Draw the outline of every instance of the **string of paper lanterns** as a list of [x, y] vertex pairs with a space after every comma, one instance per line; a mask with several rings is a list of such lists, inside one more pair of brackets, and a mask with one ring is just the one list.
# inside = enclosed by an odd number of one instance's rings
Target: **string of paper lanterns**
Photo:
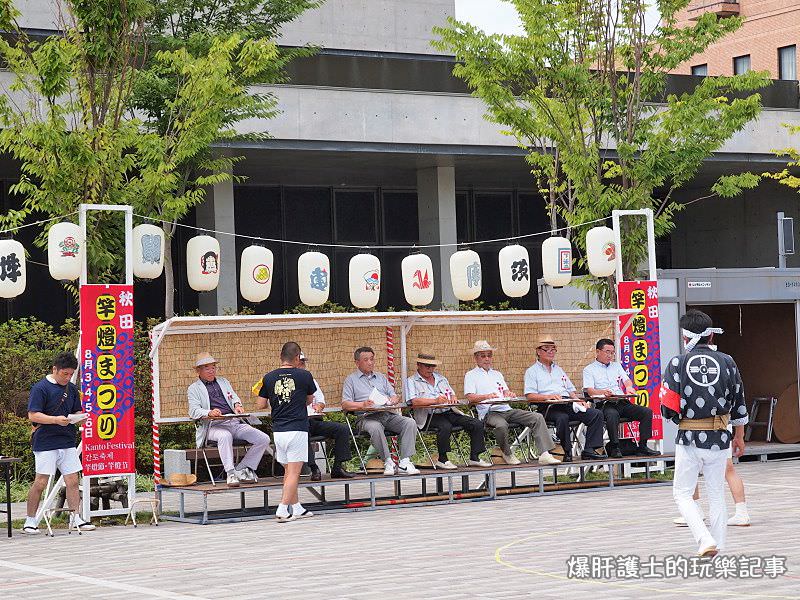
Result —
[[[63, 221], [51, 227], [48, 236], [48, 264], [51, 277], [63, 281], [75, 281], [81, 274], [85, 244], [80, 226]], [[190, 287], [197, 291], [212, 291], [219, 285], [220, 241], [209, 235], [198, 235], [188, 241], [186, 249], [187, 277]], [[264, 246], [250, 245], [241, 254], [239, 285], [242, 297], [249, 302], [258, 303], [269, 298], [274, 274], [274, 255]], [[381, 262], [376, 255], [361, 252], [350, 259], [348, 271], [350, 302], [357, 308], [372, 308], [379, 303], [382, 280]], [[309, 306], [320, 306], [329, 300], [331, 280], [330, 258], [325, 254], [317, 251], [307, 251], [300, 256], [297, 265], [300, 302]], [[164, 267], [165, 240], [162, 228], [149, 224], [142, 224], [133, 229], [133, 267], [136, 278], [154, 279], [160, 276]], [[418, 252], [402, 259], [401, 270], [405, 300], [412, 306], [426, 306], [433, 301], [435, 289], [433, 264], [429, 256]], [[507, 297], [523, 297], [531, 291], [531, 273], [528, 249], [518, 244], [511, 244], [499, 250], [498, 259], [502, 291]], [[480, 256], [474, 250], [459, 250], [450, 256], [451, 285], [455, 296], [460, 301], [476, 300], [482, 293], [483, 275]], [[26, 285], [26, 265], [24, 248], [18, 241], [0, 238], [0, 298], [12, 298], [24, 293]], [[541, 244], [543, 279], [549, 286], [558, 287], [568, 285], [572, 277], [573, 256], [571, 242], [565, 237], [551, 236]], [[586, 253], [588, 269], [595, 277], [607, 277], [615, 273], [618, 256], [613, 229], [602, 226], [590, 229], [586, 235]]]

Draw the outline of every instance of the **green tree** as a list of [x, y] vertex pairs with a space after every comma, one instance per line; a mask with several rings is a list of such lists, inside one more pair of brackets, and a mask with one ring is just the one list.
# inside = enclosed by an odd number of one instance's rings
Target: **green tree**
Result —
[[[454, 53], [458, 61], [453, 73], [464, 80], [487, 106], [487, 119], [498, 124], [525, 150], [536, 182], [547, 200], [553, 231], [562, 220], [568, 227], [610, 216], [612, 210], [653, 208], [657, 237], [672, 230], [674, 213], [682, 208], [672, 194], [692, 179], [705, 159], [760, 112], [760, 94], [751, 93], [769, 83], [766, 73], [751, 72], [740, 76], [705, 78], [690, 92], [666, 95], [666, 74], [742, 25], [739, 18], [719, 19], [711, 13], [703, 14], [692, 27], [678, 28], [676, 16], [690, 0], [657, 0], [662, 20], [650, 31], [645, 22], [646, 3], [641, 0], [507, 0], [517, 8], [524, 29], [522, 35], [488, 35], [472, 25], [451, 20], [448, 27], [435, 29], [440, 37], [433, 45]], [[626, 219], [621, 228], [626, 280], [637, 276], [647, 249], [643, 224]], [[607, 306], [616, 304], [614, 278], [600, 281], [586, 277], [578, 283], [593, 290]], [[740, 187], [754, 185], [753, 179], [718, 182], [712, 193], [731, 196]], [[584, 232], [570, 228], [568, 235], [582, 252], [585, 248]]]
[[[233, 167], [242, 157], [212, 151], [212, 143], [246, 139], [261, 139], [269, 136], [264, 132], [244, 135], [236, 134], [236, 124], [247, 119], [269, 119], [277, 113], [277, 100], [272, 94], [257, 90], [254, 86], [285, 81], [285, 66], [295, 58], [312, 54], [316, 48], [279, 48], [273, 42], [282, 26], [307, 10], [320, 6], [324, 0], [153, 0], [153, 13], [145, 25], [148, 47], [162, 52], [177, 53], [186, 61], [201, 61], [210, 56], [220, 38], [227, 40], [226, 53], [248, 57], [247, 61], [228, 61], [225, 78], [230, 86], [216, 95], [219, 102], [209, 113], [216, 120], [207, 130], [211, 135], [202, 150], [182, 156], [175, 164], [176, 186], [170, 191], [176, 199], [152, 196], [137, 205], [137, 212], [161, 222], [166, 237], [165, 286], [165, 315], [170, 318], [174, 313], [174, 274], [170, 249], [177, 222], [205, 198], [205, 186], [233, 179]], [[167, 132], [174, 121], [181, 120], [180, 107], [172, 101], [186, 84], [173, 68], [165, 68], [157, 60], [147, 62], [134, 91], [133, 104], [150, 131]], [[200, 98], [208, 96], [210, 90], [200, 87], [193, 90]], [[202, 74], [205, 66], [200, 66], [198, 73]]]

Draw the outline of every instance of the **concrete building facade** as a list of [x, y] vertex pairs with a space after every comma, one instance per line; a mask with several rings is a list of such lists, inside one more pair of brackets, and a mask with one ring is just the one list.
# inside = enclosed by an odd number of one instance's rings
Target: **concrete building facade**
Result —
[[[221, 313], [248, 307], [260, 313], [282, 312], [298, 304], [297, 257], [312, 247], [330, 255], [332, 275], [331, 301], [349, 305], [347, 267], [350, 257], [367, 247], [382, 259], [383, 285], [379, 308], [406, 308], [399, 265], [413, 244], [457, 244], [474, 249], [481, 255], [484, 279], [482, 300], [490, 305], [506, 299], [500, 290], [497, 253], [504, 243], [474, 243], [547, 231], [550, 227], [543, 197], [537, 192], [522, 151], [497, 126], [484, 120], [484, 105], [451, 73], [454, 60], [431, 48], [432, 29], [455, 14], [455, 0], [330, 0], [283, 29], [281, 43], [291, 46], [314, 42], [323, 46], [317, 55], [290, 64], [288, 84], [257, 87], [278, 97], [282, 113], [272, 120], [241, 123], [241, 132], [269, 132], [272, 139], [229, 144], [217, 150], [245, 157], [235, 166], [244, 183], [215, 185], [205, 203], [185, 219], [184, 225], [238, 234], [237, 238], [221, 235], [221, 281], [217, 291], [199, 294], [187, 288], [184, 266], [185, 243], [197, 231], [181, 227], [173, 244], [177, 312]], [[706, 162], [695, 181], [678, 195], [686, 206], [670, 239], [659, 240], [659, 268], [684, 268], [713, 265], [739, 267], [773, 265], [776, 251], [774, 211], [781, 210], [800, 219], [796, 193], [778, 186], [764, 186], [734, 201], [701, 200], [719, 175], [750, 170], [780, 169], [786, 162], [771, 150], [798, 144], [783, 124], [800, 124], [797, 82], [780, 81], [764, 92], [765, 112]], [[238, 294], [238, 256], [253, 240], [247, 236], [294, 241], [298, 244], [264, 242], [276, 256], [271, 298], [253, 307]], [[30, 293], [0, 307], [0, 316], [35, 315], [56, 322], [73, 311], [69, 297], [47, 274], [46, 267], [30, 268], [29, 282], [49, 303], [33, 302]], [[458, 246], [430, 250], [437, 294], [433, 307], [456, 303], [450, 287], [449, 258]], [[163, 280], [137, 283], [137, 317], [163, 314]], [[45, 33], [56, 28], [55, 10], [49, 1], [29, 0], [21, 4], [32, 30]], [[17, 203], [6, 191], [19, 174], [16, 165], [0, 156], [0, 211]], [[540, 247], [545, 235], [522, 240], [531, 254], [532, 279], [541, 276]], [[695, 84], [694, 78], [675, 76], [670, 79], [668, 91], [677, 93]], [[528, 296], [511, 302], [517, 308], [538, 308], [535, 285]], [[788, 266], [800, 266], [792, 256]]]

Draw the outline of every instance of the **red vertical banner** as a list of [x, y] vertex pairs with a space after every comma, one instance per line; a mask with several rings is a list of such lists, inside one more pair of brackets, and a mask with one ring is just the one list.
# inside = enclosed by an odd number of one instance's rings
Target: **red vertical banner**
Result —
[[[619, 318], [621, 364], [636, 388], [637, 392], [636, 404], [651, 408], [653, 412], [653, 439], [663, 439], [663, 427], [658, 392], [661, 382], [660, 350], [658, 304], [658, 287], [656, 281], [626, 281], [618, 284], [617, 289], [619, 309], [635, 309], [640, 312], [632, 317], [628, 316]], [[638, 423], [624, 424], [633, 438], [638, 438]]]
[[135, 473], [134, 422], [134, 353], [133, 285], [81, 285], [80, 291], [81, 371], [82, 408], [89, 416], [83, 426], [82, 464], [85, 476]]

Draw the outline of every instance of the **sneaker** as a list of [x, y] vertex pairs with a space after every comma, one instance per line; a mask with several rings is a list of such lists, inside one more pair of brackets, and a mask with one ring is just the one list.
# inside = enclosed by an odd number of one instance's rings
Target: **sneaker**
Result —
[[416, 475], [420, 472], [410, 461], [404, 464], [401, 463], [398, 467], [398, 474], [405, 475]]
[[442, 463], [438, 461], [434, 461], [434, 466], [438, 469], [454, 470], [458, 468], [458, 467], [449, 460], [448, 460], [444, 463]]
[[390, 476], [395, 475], [395, 467], [393, 462], [389, 461], [388, 460], [385, 464], [385, 468], [383, 474], [386, 476]]
[[239, 477], [238, 479], [237, 474], [234, 470], [227, 474], [227, 483], [228, 487], [238, 487], [240, 484]]
[[243, 468], [243, 469], [235, 471], [235, 474], [240, 483], [257, 483], [258, 479], [254, 471], [248, 467]]
[[509, 455], [503, 454], [504, 461], [509, 465], [517, 465], [521, 463], [521, 461], [514, 455]]
[[21, 528], [21, 533], [31, 535], [39, 535], [40, 531], [37, 525], [26, 524]]
[[709, 543], [711, 544], [701, 546], [697, 554], [700, 557], [713, 557], [717, 555], [719, 551], [715, 543]]
[[492, 463], [487, 461], [483, 459], [477, 460], [478, 461], [469, 459], [468, 464], [469, 466], [486, 468], [487, 467], [491, 467]]
[[92, 531], [96, 529], [96, 526], [92, 524], [88, 521], [83, 520], [80, 516], [76, 515], [70, 521], [70, 528], [76, 528], [81, 531]]
[[291, 522], [296, 521], [307, 518], [313, 517], [314, 515], [310, 510], [304, 509], [302, 513], [293, 513], [285, 522]]
[[742, 515], [738, 514], [735, 514], [727, 520], [727, 526], [735, 526], [746, 527], [751, 525], [749, 516]]
[[539, 456], [538, 463], [546, 465], [552, 465], [559, 464], [562, 462], [553, 456], [550, 452], [544, 452]]

